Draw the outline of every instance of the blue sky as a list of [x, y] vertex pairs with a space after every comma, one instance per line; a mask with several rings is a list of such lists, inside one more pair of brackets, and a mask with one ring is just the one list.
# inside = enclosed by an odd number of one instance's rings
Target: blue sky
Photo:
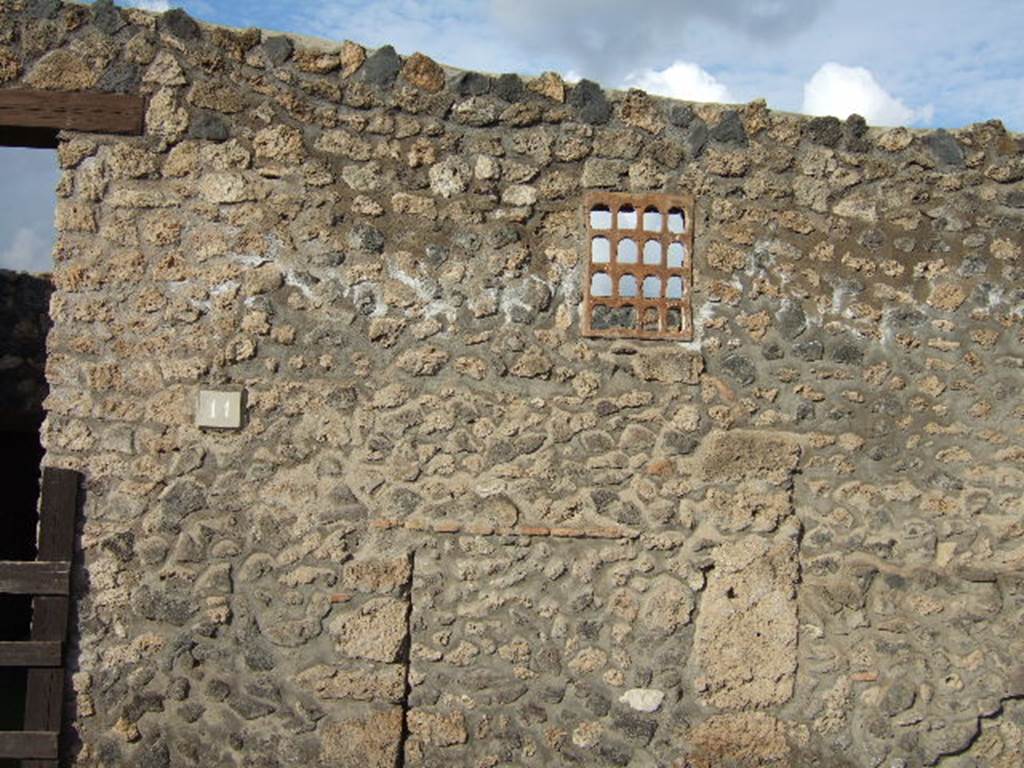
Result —
[[[390, 42], [404, 55], [418, 50], [444, 63], [468, 69], [536, 74], [553, 69], [571, 78], [588, 77], [610, 87], [639, 86], [653, 93], [697, 100], [745, 102], [763, 96], [774, 109], [841, 116], [857, 111], [873, 124], [955, 128], [997, 116], [1012, 130], [1024, 129], [1024, 0], [646, 0], [631, 4], [616, 0], [219, 0], [135, 0], [126, 4], [158, 10], [181, 6], [198, 19], [239, 27], [253, 26], [338, 40], [351, 39], [373, 48]], [[46, 270], [52, 233], [53, 196], [34, 197], [56, 184], [52, 155], [0, 150], [0, 192], [7, 204], [0, 206], [0, 266]]]

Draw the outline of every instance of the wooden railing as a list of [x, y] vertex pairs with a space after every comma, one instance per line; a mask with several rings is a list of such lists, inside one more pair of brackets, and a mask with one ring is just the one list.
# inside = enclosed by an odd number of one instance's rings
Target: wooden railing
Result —
[[64, 680], [64, 645], [67, 634], [69, 611], [70, 577], [80, 476], [71, 470], [44, 468], [42, 482], [37, 562], [0, 562], [0, 593], [33, 596], [30, 640], [20, 642], [0, 642], [0, 666], [28, 668], [25, 708], [24, 731], [0, 732], [0, 758], [20, 759], [24, 768], [57, 768], [62, 717]]

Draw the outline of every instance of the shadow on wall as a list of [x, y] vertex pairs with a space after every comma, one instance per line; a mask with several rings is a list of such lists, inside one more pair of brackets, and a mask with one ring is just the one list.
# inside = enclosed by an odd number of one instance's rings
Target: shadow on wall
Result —
[[[36, 555], [37, 506], [39, 494], [40, 466], [43, 454], [39, 436], [44, 415], [43, 403], [48, 390], [45, 379], [46, 337], [51, 324], [48, 311], [52, 286], [48, 277], [0, 270], [0, 460], [4, 476], [3, 502], [0, 524], [4, 533], [0, 538], [0, 560], [33, 560]], [[18, 730], [22, 727], [26, 673], [24, 669], [2, 668], [0, 672], [0, 730]], [[0, 641], [28, 640], [31, 614], [31, 597], [0, 595]], [[15, 767], [18, 761], [0, 761], [0, 768]]]

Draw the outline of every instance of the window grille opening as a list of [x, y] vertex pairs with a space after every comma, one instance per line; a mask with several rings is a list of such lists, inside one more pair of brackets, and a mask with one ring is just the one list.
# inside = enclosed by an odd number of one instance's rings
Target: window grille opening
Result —
[[638, 261], [638, 252], [636, 242], [631, 239], [627, 238], [619, 241], [617, 255], [617, 261], [621, 264], [636, 264]]
[[617, 226], [620, 230], [627, 229], [635, 229], [637, 226], [637, 213], [635, 208], [631, 204], [621, 205], [618, 211], [618, 221]]
[[667, 267], [674, 269], [682, 269], [685, 263], [686, 247], [683, 243], [671, 243], [668, 248], [668, 252]]
[[586, 279], [582, 330], [584, 335], [649, 339], [692, 340], [692, 266], [693, 229], [691, 225], [693, 201], [685, 196], [656, 194], [642, 195], [597, 192], [588, 195], [586, 203], [588, 247], [590, 255]]
[[662, 215], [656, 207], [652, 206], [645, 209], [643, 220], [643, 227], [644, 231], [657, 233], [662, 231]]
[[671, 234], [681, 234], [685, 232], [685, 215], [682, 209], [678, 208], [671, 208], [668, 214], [668, 229]]
[[612, 282], [610, 276], [606, 273], [599, 272], [594, 274], [591, 281], [591, 295], [597, 297], [608, 297], [612, 296]]
[[643, 263], [646, 265], [660, 265], [662, 260], [662, 246], [660, 241], [656, 240], [647, 240], [644, 246]]
[[608, 206], [598, 206], [594, 207], [591, 211], [590, 216], [590, 225], [592, 229], [598, 230], [611, 229], [612, 225], [612, 214]]

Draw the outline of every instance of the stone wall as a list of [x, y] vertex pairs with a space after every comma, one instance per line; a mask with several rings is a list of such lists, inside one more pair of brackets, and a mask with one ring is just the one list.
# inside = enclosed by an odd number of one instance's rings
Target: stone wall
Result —
[[[44, 0], [0, 0], [0, 79], [5, 87], [115, 90], [149, 97], [144, 137], [62, 134], [45, 461], [82, 470], [87, 482], [69, 708], [75, 765], [84, 766], [806, 766], [1017, 766], [1024, 724], [1024, 505], [1022, 364], [1024, 145], [995, 121], [952, 132], [867, 129], [862, 121], [773, 114], [760, 101], [737, 107], [675, 103], [558, 79], [453, 72], [426, 58], [199, 25], [178, 10], [161, 15]], [[696, 199], [693, 343], [586, 340], [578, 332], [586, 247], [583, 193], [594, 189], [689, 193]], [[245, 388], [248, 419], [239, 432], [200, 431], [192, 418], [198, 388]]]

